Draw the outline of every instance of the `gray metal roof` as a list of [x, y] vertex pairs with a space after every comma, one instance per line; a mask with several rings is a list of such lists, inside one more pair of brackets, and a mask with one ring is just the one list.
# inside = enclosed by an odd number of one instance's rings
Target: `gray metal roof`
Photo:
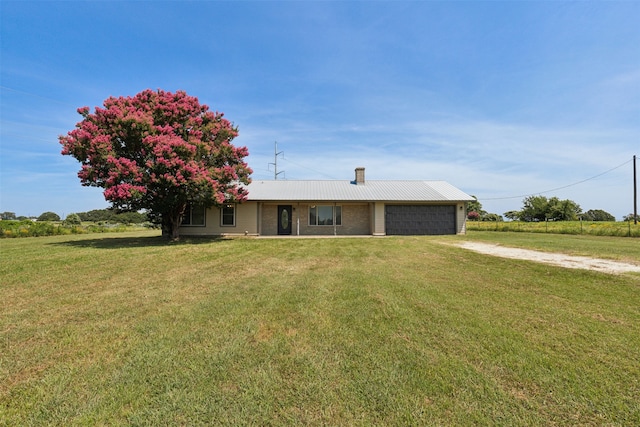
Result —
[[376, 201], [395, 202], [456, 202], [471, 201], [476, 199], [444, 181], [411, 181], [368, 180], [363, 184], [356, 184], [352, 181], [324, 180], [315, 181], [271, 180], [263, 181], [254, 181], [247, 186], [248, 192], [248, 200], [253, 201], [359, 201], [372, 202]]

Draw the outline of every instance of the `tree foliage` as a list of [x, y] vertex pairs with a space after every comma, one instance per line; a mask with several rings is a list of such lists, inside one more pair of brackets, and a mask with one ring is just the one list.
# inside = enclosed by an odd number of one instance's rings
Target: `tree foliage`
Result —
[[37, 221], [60, 221], [60, 219], [61, 219], [59, 215], [53, 212], [48, 211], [41, 214], [37, 219]]
[[113, 209], [100, 209], [98, 210], [93, 210], [86, 212], [82, 212], [78, 213], [82, 221], [95, 222], [107, 222], [127, 224], [143, 223], [149, 220], [146, 213], [136, 212], [119, 212]]
[[468, 212], [467, 217], [468, 220], [475, 221], [479, 221], [480, 219], [480, 214], [476, 210]]
[[615, 217], [611, 214], [603, 210], [589, 210], [582, 214], [582, 219], [588, 221], [615, 221]]
[[550, 212], [549, 219], [556, 221], [573, 221], [578, 219], [578, 215], [582, 212], [581, 208], [576, 202], [569, 200], [560, 200], [554, 197], [549, 200]]
[[0, 213], [0, 219], [5, 220], [16, 220], [16, 214], [13, 212], [7, 212], [9, 211]]
[[499, 222], [504, 221], [503, 217], [501, 215], [493, 213], [487, 213], [482, 217], [482, 221], [495, 222]]
[[519, 220], [520, 218], [520, 211], [510, 210], [512, 211], [505, 212], [504, 215], [507, 218], [511, 220]]
[[581, 208], [576, 202], [569, 200], [561, 200], [556, 197], [548, 198], [544, 196], [529, 196], [523, 200], [523, 209], [519, 211], [511, 211], [504, 214], [509, 218], [527, 222], [553, 220], [554, 221], [568, 221], [577, 220], [578, 216], [581, 212]]
[[477, 221], [481, 220], [482, 216], [488, 212], [483, 210], [482, 205], [479, 201], [476, 196], [472, 195], [474, 199], [473, 201], [467, 202], [467, 213], [468, 211], [467, 217], [469, 220], [473, 220]]
[[503, 221], [502, 216], [493, 213], [489, 213], [483, 209], [482, 205], [479, 201], [476, 196], [472, 195], [474, 200], [467, 203], [467, 219], [471, 221]]
[[104, 188], [104, 197], [116, 209], [134, 211], [146, 209], [151, 220], [162, 224], [163, 232], [177, 239], [181, 218], [188, 203], [192, 202], [207, 207], [246, 200], [247, 192], [241, 184], [249, 184], [252, 171], [244, 161], [248, 153], [247, 147], [235, 147], [230, 143], [238, 134], [237, 129], [221, 113], [209, 111], [209, 107], [182, 91], [172, 92], [146, 90], [132, 97], [110, 97], [92, 114], [87, 106], [77, 109], [84, 119], [65, 136], [59, 136], [63, 155], [71, 155], [82, 164], [78, 175], [83, 185]]
[[75, 213], [68, 214], [64, 221], [64, 225], [71, 226], [77, 225], [81, 225], [81, 219], [79, 215]]

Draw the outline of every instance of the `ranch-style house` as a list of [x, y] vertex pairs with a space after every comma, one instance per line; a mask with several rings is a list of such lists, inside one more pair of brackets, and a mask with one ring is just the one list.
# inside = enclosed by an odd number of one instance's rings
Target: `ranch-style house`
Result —
[[475, 199], [445, 181], [389, 180], [365, 180], [365, 169], [360, 167], [355, 169], [355, 180], [274, 180], [254, 181], [248, 185], [248, 200], [240, 204], [231, 204], [207, 209], [190, 206], [184, 216], [180, 231], [181, 235], [249, 235], [253, 236], [374, 235], [427, 235], [464, 234], [466, 230], [466, 203]]

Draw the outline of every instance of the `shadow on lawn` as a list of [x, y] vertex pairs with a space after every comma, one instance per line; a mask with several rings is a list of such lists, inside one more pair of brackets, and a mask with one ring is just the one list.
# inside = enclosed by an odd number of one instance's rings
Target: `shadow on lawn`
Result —
[[82, 239], [51, 243], [51, 245], [58, 246], [64, 246], [101, 249], [115, 249], [145, 247], [165, 247], [189, 245], [195, 245], [212, 243], [221, 241], [226, 239], [219, 237], [182, 237], [177, 241], [173, 241], [161, 236], [154, 236], [150, 237], [107, 237], [91, 239]]

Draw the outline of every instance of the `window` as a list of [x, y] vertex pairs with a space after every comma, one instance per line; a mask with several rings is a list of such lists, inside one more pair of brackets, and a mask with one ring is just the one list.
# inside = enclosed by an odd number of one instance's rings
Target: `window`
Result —
[[193, 206], [190, 204], [188, 204], [182, 219], [181, 225], [186, 226], [205, 226], [205, 207], [200, 205]]
[[221, 209], [221, 226], [235, 226], [235, 205], [231, 204], [225, 204]]
[[309, 209], [309, 225], [341, 225], [341, 206], [323, 205], [312, 205]]

